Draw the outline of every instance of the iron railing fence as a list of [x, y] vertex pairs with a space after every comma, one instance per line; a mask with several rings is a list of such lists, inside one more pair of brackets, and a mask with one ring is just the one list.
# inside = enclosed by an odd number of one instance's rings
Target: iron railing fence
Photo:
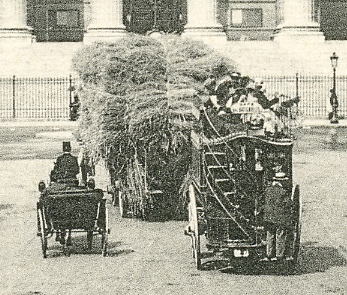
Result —
[[[330, 91], [333, 86], [332, 76], [314, 75], [305, 75], [297, 74], [293, 76], [267, 76], [261, 77], [265, 84], [267, 94], [271, 97], [276, 93], [283, 94], [289, 98], [293, 98], [297, 96], [300, 96], [299, 108], [305, 117], [318, 118], [326, 118], [332, 109], [330, 103]], [[341, 117], [347, 117], [347, 76], [336, 76], [336, 91], [339, 103], [338, 114]]]
[[[73, 87], [78, 79], [70, 75], [65, 77], [45, 77], [31, 78], [15, 77], [17, 76], [0, 78], [0, 119], [4, 120], [9, 119], [69, 119], [69, 107], [73, 97]], [[299, 107], [304, 117], [319, 118], [326, 118], [331, 110], [330, 99], [330, 90], [333, 84], [332, 76], [304, 75], [298, 74], [290, 76], [266, 76], [260, 77], [264, 81], [268, 97], [271, 98], [276, 93], [283, 94], [289, 98], [299, 95], [300, 99]], [[347, 76], [338, 76], [336, 78], [336, 90], [339, 102], [338, 113], [339, 117], [347, 117]]]
[[65, 119], [69, 118], [69, 106], [72, 100], [72, 87], [75, 83], [75, 79], [71, 75], [66, 77], [56, 77], [52, 78], [48, 77], [38, 77], [34, 78], [20, 77], [15, 76], [11, 77], [0, 78], [0, 119]]

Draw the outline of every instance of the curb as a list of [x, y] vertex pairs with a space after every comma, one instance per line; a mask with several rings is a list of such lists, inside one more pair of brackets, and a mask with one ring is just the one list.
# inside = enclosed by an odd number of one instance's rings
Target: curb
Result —
[[303, 128], [318, 127], [330, 127], [334, 128], [343, 127], [347, 127], [347, 120], [343, 119], [339, 120], [339, 123], [335, 124], [329, 123], [331, 122], [327, 119], [305, 119], [304, 121], [303, 119], [302, 126]]
[[75, 128], [78, 126], [78, 122], [74, 121], [70, 121], [66, 120], [67, 121], [4, 121], [0, 122], [0, 127], [5, 127], [3, 128], [10, 127], [45, 127], [60, 128], [64, 127], [65, 128]]

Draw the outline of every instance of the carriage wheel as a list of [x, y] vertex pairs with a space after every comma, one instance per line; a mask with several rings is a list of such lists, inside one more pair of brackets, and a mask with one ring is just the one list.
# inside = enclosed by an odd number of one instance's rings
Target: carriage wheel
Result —
[[41, 229], [40, 214], [40, 206], [38, 202], [37, 205], [37, 236], [41, 237]]
[[87, 232], [87, 239], [88, 251], [91, 251], [92, 249], [93, 236], [93, 232], [94, 231], [90, 230], [88, 231]]
[[47, 258], [47, 234], [48, 234], [46, 229], [45, 222], [42, 209], [38, 209], [39, 227], [40, 227], [41, 237], [42, 250], [43, 258]]
[[293, 193], [293, 199], [292, 197], [293, 203], [293, 217], [294, 229], [293, 250], [293, 261], [294, 265], [297, 262], [299, 254], [300, 248], [301, 228], [301, 221], [302, 209], [300, 195], [300, 190], [298, 185], [296, 185], [294, 190]]
[[103, 232], [102, 235], [102, 255], [104, 258], [107, 254], [107, 248], [108, 240], [108, 236], [107, 232]]
[[112, 192], [111, 190], [112, 198], [112, 204], [114, 207], [119, 206], [120, 190], [115, 188], [113, 188]]
[[120, 191], [119, 190], [118, 199], [118, 203], [120, 214], [121, 219], [124, 215], [123, 200], [122, 195], [124, 194]]
[[108, 211], [108, 209], [109, 208], [105, 207], [105, 227], [102, 232], [102, 244], [101, 242], [102, 250], [102, 256], [104, 256], [104, 258], [107, 254], [108, 239], [108, 235], [110, 230], [109, 229]]
[[200, 270], [201, 268], [201, 248], [199, 231], [198, 224], [198, 214], [196, 200], [195, 190], [192, 184], [189, 187], [189, 199], [190, 201], [188, 206], [189, 214], [189, 226], [192, 233], [192, 240], [193, 258], [195, 258], [195, 261], [197, 269]]
[[201, 250], [200, 237], [198, 231], [195, 236], [195, 254], [194, 252], [195, 259], [195, 263], [198, 270], [202, 269], [201, 268]]

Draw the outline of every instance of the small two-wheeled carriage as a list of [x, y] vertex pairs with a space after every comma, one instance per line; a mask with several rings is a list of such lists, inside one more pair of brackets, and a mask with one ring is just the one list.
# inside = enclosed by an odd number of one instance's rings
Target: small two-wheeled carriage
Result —
[[[92, 181], [85, 186], [77, 186], [75, 180], [61, 182], [51, 183], [47, 188], [44, 182], [39, 183], [40, 198], [37, 204], [37, 215], [38, 235], [41, 239], [43, 257], [47, 258], [48, 243], [48, 239], [56, 234], [56, 241], [62, 245], [65, 253], [69, 254], [69, 246], [71, 246], [71, 232], [87, 232], [87, 238], [88, 250], [90, 251], [92, 247], [93, 237], [94, 233], [101, 235], [101, 241], [102, 255], [106, 257], [107, 253], [108, 234], [110, 233], [108, 218], [108, 209], [106, 205], [106, 201], [102, 189], [95, 189]], [[68, 237], [65, 236], [68, 232]]]
[[[264, 261], [277, 261], [276, 257], [268, 260], [267, 251], [267, 225], [264, 219], [264, 192], [276, 173], [286, 175], [283, 186], [291, 203], [288, 215], [289, 220], [287, 224], [284, 256], [277, 260], [292, 268], [297, 262], [300, 245], [300, 237], [301, 225], [300, 221], [301, 211], [299, 186], [293, 186], [292, 155], [293, 141], [289, 134], [275, 134], [271, 136], [264, 134], [264, 130], [260, 128], [253, 128], [243, 120], [252, 115], [252, 105], [246, 110], [225, 115], [230, 117], [223, 122], [215, 122], [206, 109], [201, 111], [200, 120], [202, 127], [191, 135], [193, 153], [187, 192], [189, 203], [188, 207], [189, 223], [184, 232], [191, 237], [193, 253], [197, 269], [202, 269], [207, 259], [211, 262], [215, 259], [226, 261], [228, 266], [237, 263], [250, 262], [254, 265], [268, 263]], [[238, 116], [236, 119], [229, 116]]]

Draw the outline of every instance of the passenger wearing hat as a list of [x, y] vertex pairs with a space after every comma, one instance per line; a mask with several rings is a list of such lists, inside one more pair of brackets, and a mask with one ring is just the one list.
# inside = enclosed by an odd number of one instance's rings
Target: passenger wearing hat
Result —
[[264, 195], [265, 202], [264, 207], [264, 221], [267, 234], [267, 244], [266, 251], [267, 259], [284, 259], [286, 251], [286, 240], [291, 224], [291, 219], [292, 203], [289, 193], [285, 187], [285, 182], [289, 180], [284, 172], [276, 172], [272, 182], [265, 190]]
[[71, 155], [71, 146], [70, 142], [63, 142], [63, 154], [59, 156], [58, 157], [55, 163], [54, 169], [52, 170], [51, 175], [51, 181], [54, 182], [65, 182], [69, 181], [76, 182], [77, 178], [77, 174], [79, 174], [79, 167], [77, 157]]

